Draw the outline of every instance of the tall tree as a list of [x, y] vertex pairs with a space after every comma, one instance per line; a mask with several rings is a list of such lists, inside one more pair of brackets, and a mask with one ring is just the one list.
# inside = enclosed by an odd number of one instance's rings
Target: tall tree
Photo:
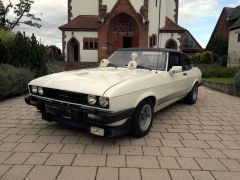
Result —
[[[5, 6], [3, 5], [2, 0], [0, 0], [0, 28], [2, 28], [12, 30], [16, 27], [22, 24], [23, 24], [34, 27], [40, 28], [42, 26], [39, 24], [41, 21], [42, 20], [34, 15], [35, 14], [30, 13], [31, 8], [33, 3], [34, 3], [34, 0], [18, 0], [20, 1], [16, 4], [15, 5], [9, 0], [8, 4]], [[8, 15], [10, 10], [13, 10], [14, 16], [14, 17], [9, 18], [9, 16]]]

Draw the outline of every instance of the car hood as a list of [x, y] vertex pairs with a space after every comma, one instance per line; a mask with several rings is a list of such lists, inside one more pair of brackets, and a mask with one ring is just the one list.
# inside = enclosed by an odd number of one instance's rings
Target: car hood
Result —
[[43, 87], [63, 90], [77, 92], [87, 94], [92, 94], [101, 96], [110, 88], [115, 85], [132, 78], [144, 76], [148, 72], [150, 71], [146, 70], [130, 70], [126, 68], [95, 68], [91, 69], [87, 69], [74, 71], [68, 71], [54, 74], [41, 77], [30, 82], [29, 85], [34, 85]]

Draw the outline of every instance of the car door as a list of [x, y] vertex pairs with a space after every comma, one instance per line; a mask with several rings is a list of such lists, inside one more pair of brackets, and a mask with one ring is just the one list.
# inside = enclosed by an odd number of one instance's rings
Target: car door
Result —
[[173, 99], [186, 95], [188, 92], [189, 81], [188, 76], [188, 74], [185, 70], [184, 72], [184, 67], [182, 72], [175, 73], [173, 74], [169, 73], [170, 69], [174, 66], [179, 66], [183, 67], [183, 61], [180, 53], [175, 52], [171, 52], [169, 53], [168, 62], [168, 70], [167, 68], [168, 74], [167, 74], [169, 82], [168, 85], [169, 96], [169, 100]]

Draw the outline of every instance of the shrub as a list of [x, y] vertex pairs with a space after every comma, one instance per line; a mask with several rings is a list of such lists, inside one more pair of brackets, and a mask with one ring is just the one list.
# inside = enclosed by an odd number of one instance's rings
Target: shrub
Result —
[[12, 43], [14, 41], [15, 35], [13, 32], [7, 30], [1, 29], [0, 30], [0, 39], [4, 44], [8, 45]]
[[27, 90], [27, 85], [34, 77], [33, 73], [30, 70], [22, 68], [17, 68], [13, 66], [5, 64], [0, 64], [0, 99], [6, 98], [12, 96], [19, 95], [25, 93]]
[[228, 68], [220, 66], [211, 66], [207, 67], [202, 67], [201, 69], [203, 77], [204, 78], [230, 78], [234, 77], [234, 75], [238, 72], [239, 68], [233, 67], [232, 68]]
[[47, 74], [51, 74], [59, 72], [64, 71], [64, 69], [63, 65], [59, 62], [55, 60], [49, 60], [47, 63]]
[[240, 89], [240, 71], [237, 73], [236, 74], [234, 78], [234, 85], [239, 91]]

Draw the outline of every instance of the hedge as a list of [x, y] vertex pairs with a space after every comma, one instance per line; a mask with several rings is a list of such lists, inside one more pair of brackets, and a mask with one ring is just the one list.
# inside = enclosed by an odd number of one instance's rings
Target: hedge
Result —
[[201, 67], [201, 71], [202, 71], [203, 78], [233, 78], [235, 75], [239, 70], [240, 69], [236, 67], [228, 68], [220, 66], [211, 66], [207, 67]]
[[4, 64], [0, 64], [0, 99], [3, 99], [8, 97], [13, 96], [19, 95], [24, 93], [27, 92], [27, 84], [34, 78], [34, 74], [28, 69], [21, 68], [17, 68], [11, 65]]

